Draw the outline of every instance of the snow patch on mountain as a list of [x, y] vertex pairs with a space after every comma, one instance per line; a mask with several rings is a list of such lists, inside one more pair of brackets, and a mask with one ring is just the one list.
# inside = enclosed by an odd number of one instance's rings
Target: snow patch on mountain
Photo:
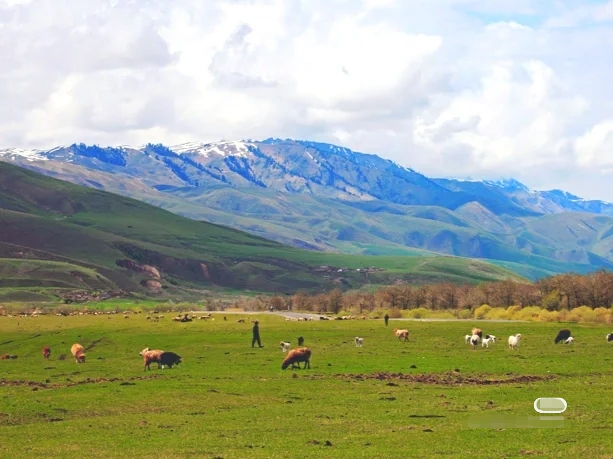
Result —
[[213, 155], [225, 157], [230, 156], [243, 157], [247, 158], [251, 155], [250, 146], [253, 147], [250, 143], [238, 141], [225, 141], [219, 142], [205, 144], [197, 142], [190, 142], [170, 147], [170, 149], [176, 153], [183, 155], [186, 154], [197, 154], [208, 158]]
[[32, 161], [49, 160], [42, 154], [45, 153], [41, 150], [31, 149], [25, 149], [14, 148], [10, 149], [6, 149], [0, 150], [0, 157], [4, 156], [14, 158], [19, 157], [24, 158], [28, 161]]

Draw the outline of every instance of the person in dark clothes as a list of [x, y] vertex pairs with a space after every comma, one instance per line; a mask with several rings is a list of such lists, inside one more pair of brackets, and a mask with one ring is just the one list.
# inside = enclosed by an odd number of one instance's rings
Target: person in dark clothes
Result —
[[260, 335], [259, 330], [259, 322], [255, 320], [254, 325], [252, 331], [253, 332], [252, 347], [253, 349], [255, 346], [256, 341], [258, 345], [261, 349], [263, 347], [261, 343]]
[[384, 317], [385, 325], [388, 326], [389, 319], [389, 315], [387, 313]]

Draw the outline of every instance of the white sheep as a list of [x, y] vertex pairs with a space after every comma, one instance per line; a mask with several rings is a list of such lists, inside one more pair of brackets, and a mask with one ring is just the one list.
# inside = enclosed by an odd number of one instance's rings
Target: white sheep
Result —
[[280, 344], [281, 348], [283, 352], [284, 353], [288, 352], [290, 348], [290, 342], [281, 341]]
[[510, 349], [514, 349], [517, 347], [519, 347], [520, 339], [521, 341], [522, 336], [521, 334], [517, 334], [515, 335], [511, 335], [508, 340], [509, 347]]
[[571, 336], [572, 337], [568, 337], [564, 342], [566, 344], [570, 344], [574, 342], [574, 338]]
[[355, 341], [356, 347], [361, 347], [363, 346], [364, 338], [359, 337], [355, 337]]
[[470, 342], [471, 336], [473, 335], [465, 335], [465, 340], [466, 344], [469, 344]]
[[606, 335], [606, 338], [607, 342], [613, 342], [613, 333], [610, 333]]
[[482, 347], [489, 347], [490, 342], [491, 343], [494, 344], [496, 341], [496, 337], [493, 335], [486, 335], [486, 336], [482, 341]]

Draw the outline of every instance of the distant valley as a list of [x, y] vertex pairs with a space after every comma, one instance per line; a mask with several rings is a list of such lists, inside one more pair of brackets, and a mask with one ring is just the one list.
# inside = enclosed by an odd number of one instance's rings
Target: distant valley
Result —
[[533, 279], [561, 272], [584, 273], [613, 266], [613, 204], [595, 200], [585, 200], [561, 190], [535, 191], [514, 180], [494, 181], [475, 181], [429, 178], [415, 171], [374, 155], [355, 152], [339, 146], [306, 141], [269, 139], [262, 141], [220, 142], [206, 144], [194, 143], [172, 146], [150, 144], [142, 147], [105, 147], [77, 144], [45, 150], [0, 149], [0, 160], [70, 182], [135, 198], [189, 218], [229, 226], [277, 242], [314, 251], [369, 255], [426, 255], [434, 253], [487, 260], [511, 269], [523, 276]]

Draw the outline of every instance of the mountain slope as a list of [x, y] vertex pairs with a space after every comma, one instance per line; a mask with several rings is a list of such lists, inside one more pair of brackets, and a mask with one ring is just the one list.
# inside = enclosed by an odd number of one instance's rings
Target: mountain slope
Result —
[[[456, 258], [429, 256], [441, 264], [465, 270], [465, 276], [443, 270], [422, 269], [420, 263], [427, 257], [358, 257], [300, 250], [229, 228], [192, 220], [132, 199], [67, 183], [4, 163], [0, 163], [0, 274], [0, 288], [49, 287], [71, 289], [122, 289], [166, 296], [197, 296], [200, 289], [216, 287], [276, 292], [292, 292], [298, 289], [317, 291], [339, 288], [358, 287], [365, 283], [383, 283], [401, 279], [422, 281], [447, 279], [468, 282], [499, 279], [514, 275], [510, 272], [486, 263]], [[382, 269], [366, 273], [356, 269], [371, 266]], [[338, 268], [321, 270], [322, 264]]]
[[[338, 146], [306, 141], [268, 139], [264, 141], [193, 143], [171, 147], [150, 144], [143, 147], [104, 148], [79, 144], [42, 151], [0, 150], [0, 158], [42, 173], [90, 187], [109, 191], [138, 199], [190, 218], [229, 226], [291, 246], [310, 250], [369, 255], [408, 255], [429, 251], [457, 256], [488, 259], [511, 264], [521, 272], [530, 272], [532, 278], [568, 271], [583, 273], [603, 268], [613, 268], [612, 243], [606, 230], [613, 225], [613, 205], [602, 201], [588, 201], [558, 190], [544, 192], [531, 190], [515, 180], [485, 181], [430, 179], [415, 171], [374, 155], [359, 153]], [[586, 214], [603, 218], [600, 229], [578, 238], [562, 236], [563, 229], [552, 216], [564, 213], [570, 226], [582, 224]]]

